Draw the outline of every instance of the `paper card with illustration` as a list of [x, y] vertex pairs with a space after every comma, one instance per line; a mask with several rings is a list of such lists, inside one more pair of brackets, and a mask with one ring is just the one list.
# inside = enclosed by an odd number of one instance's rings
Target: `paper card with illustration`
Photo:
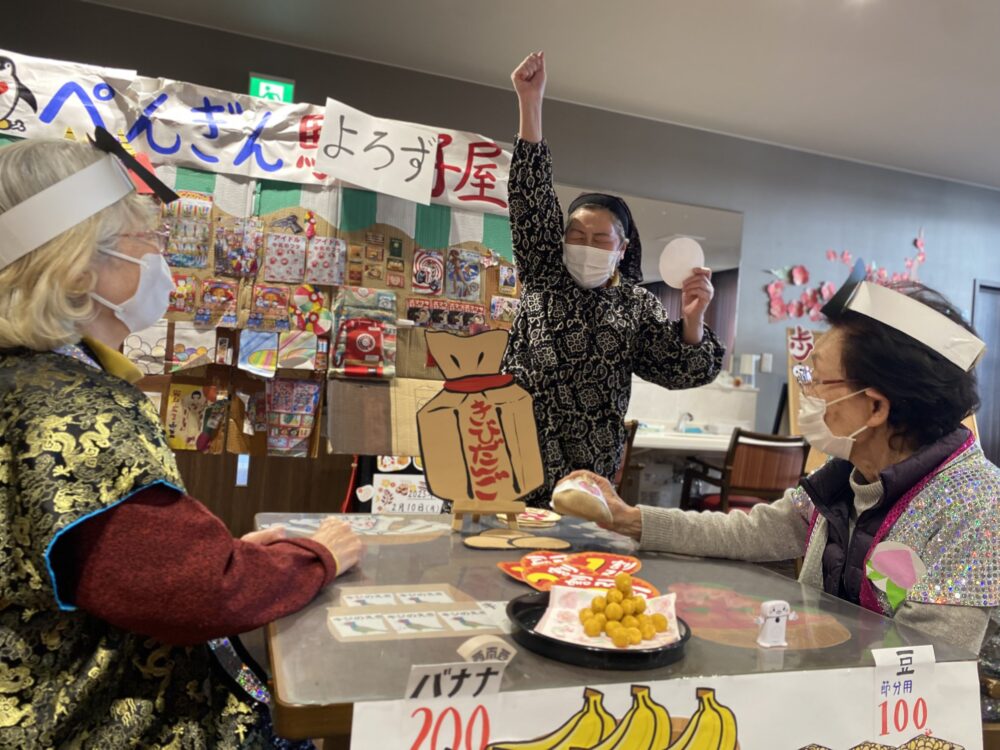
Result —
[[129, 335], [125, 340], [123, 346], [123, 352], [128, 359], [147, 375], [163, 374], [165, 369], [166, 351], [168, 339], [168, 323], [165, 319], [146, 329]]
[[190, 322], [179, 321], [174, 324], [174, 337], [169, 364], [171, 372], [203, 366], [214, 363], [216, 351], [216, 330], [214, 326], [203, 327]]
[[[454, 501], [453, 512], [458, 516], [466, 512], [518, 512], [524, 509], [522, 498], [544, 483], [544, 474], [531, 395], [513, 382], [513, 376], [498, 373], [508, 338], [508, 332], [497, 330], [464, 337], [445, 332], [427, 331], [426, 336], [428, 349], [445, 377], [446, 387], [418, 411], [417, 420], [421, 451], [429, 489], [437, 497]], [[461, 386], [447, 386], [452, 381]]]
[[170, 383], [164, 424], [168, 445], [175, 450], [198, 450], [198, 438], [202, 434], [205, 414], [209, 406], [217, 400], [217, 390], [215, 386], [195, 384]]
[[391, 257], [386, 260], [386, 265], [387, 271], [391, 271], [401, 273], [403, 273], [405, 269], [405, 261], [401, 258], [393, 258]]
[[389, 257], [392, 259], [403, 259], [403, 240], [397, 236], [389, 239]]
[[195, 312], [196, 304], [196, 291], [198, 280], [194, 275], [173, 273], [174, 290], [170, 292], [168, 311], [170, 313], [191, 314]]
[[472, 609], [451, 611], [438, 613], [440, 618], [452, 629], [458, 631], [475, 631], [484, 630], [493, 631], [498, 627], [493, 618], [481, 609]]
[[355, 607], [359, 607], [395, 605], [397, 601], [394, 594], [385, 592], [371, 592], [369, 593], [346, 593], [341, 595], [340, 602], [342, 606]]
[[440, 296], [444, 290], [444, 264], [443, 255], [439, 252], [422, 249], [417, 249], [414, 256], [412, 279], [412, 289], [415, 294], [431, 296]]
[[220, 275], [241, 278], [255, 277], [259, 269], [264, 239], [263, 225], [258, 216], [246, 219], [238, 218], [227, 218], [218, 222], [215, 231], [214, 247], [215, 255], [215, 272]]
[[435, 612], [429, 611], [413, 611], [415, 612], [388, 613], [383, 616], [396, 633], [406, 634], [417, 633], [440, 632], [449, 630], [448, 626], [441, 621]]
[[477, 252], [452, 248], [448, 251], [446, 292], [448, 297], [459, 300], [468, 301], [479, 301], [481, 297], [481, 268], [482, 256]]
[[294, 288], [289, 312], [293, 329], [314, 333], [321, 336], [329, 333], [332, 327], [333, 319], [329, 304], [329, 298], [326, 293], [309, 284], [303, 284]]
[[212, 231], [211, 215], [212, 211], [212, 196], [208, 194], [182, 190], [178, 192], [179, 200], [164, 205], [163, 212], [169, 231], [166, 248], [164, 255], [169, 265], [176, 267], [202, 269], [207, 267]]
[[382, 283], [385, 277], [385, 267], [383, 262], [373, 262], [369, 261], [364, 264], [364, 278], [366, 284], [375, 283]]
[[280, 333], [279, 340], [277, 367], [283, 369], [314, 370], [317, 350], [317, 334], [297, 330]]
[[386, 286], [391, 289], [403, 289], [405, 286], [405, 275], [400, 271], [396, 271], [386, 270]]
[[385, 246], [385, 237], [383, 233], [370, 232], [366, 232], [365, 237], [365, 242], [370, 245]]
[[279, 334], [274, 332], [243, 329], [240, 334], [237, 367], [260, 377], [273, 378], [277, 364]]
[[287, 286], [255, 284], [254, 286], [251, 310], [247, 323], [247, 327], [261, 329], [290, 330], [289, 309], [291, 298], [290, 290]]
[[303, 281], [306, 263], [306, 254], [308, 239], [303, 235], [270, 233], [266, 235], [265, 250], [264, 277], [267, 281], [287, 283], [294, 283]]
[[393, 513], [431, 514], [442, 512], [443, 501], [430, 494], [423, 476], [415, 474], [395, 474], [375, 473], [372, 478], [373, 493], [371, 513]]
[[384, 247], [373, 245], [365, 245], [365, 260], [374, 263], [382, 263], [384, 259], [385, 251]]
[[392, 634], [392, 630], [381, 615], [360, 614], [360, 612], [355, 614], [337, 615], [330, 617], [328, 621], [330, 626], [338, 640], [347, 640], [362, 639], [372, 636], [384, 636]]
[[195, 317], [195, 323], [202, 325], [212, 324], [223, 327], [235, 327], [237, 323], [237, 310], [239, 287], [238, 282], [230, 279], [218, 278], [201, 279], [201, 297]]
[[338, 238], [314, 236], [309, 241], [307, 252], [305, 274], [304, 279], [306, 283], [333, 286], [343, 286], [347, 249], [345, 241]]
[[520, 304], [520, 300], [516, 298], [497, 296], [493, 296], [491, 299], [490, 311], [491, 317], [494, 321], [505, 323], [512, 323], [515, 317]]
[[403, 604], [426, 604], [430, 603], [441, 604], [449, 604], [455, 601], [448, 590], [443, 589], [437, 590], [432, 589], [430, 590], [406, 591], [397, 592], [396, 597]]
[[348, 245], [348, 261], [354, 263], [363, 263], [365, 259], [365, 245], [352, 243]]
[[498, 291], [504, 295], [510, 296], [516, 294], [517, 280], [517, 271], [515, 266], [505, 263], [499, 263], [499, 278]]

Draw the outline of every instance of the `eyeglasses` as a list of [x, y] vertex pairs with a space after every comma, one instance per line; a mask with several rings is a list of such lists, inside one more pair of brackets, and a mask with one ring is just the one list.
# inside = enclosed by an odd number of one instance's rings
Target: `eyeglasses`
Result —
[[165, 229], [157, 229], [134, 233], [126, 233], [119, 235], [120, 238], [143, 242], [155, 245], [161, 252], [166, 248], [170, 233]]
[[829, 385], [853, 382], [849, 379], [816, 379], [812, 369], [809, 365], [799, 364], [792, 367], [792, 373], [799, 386], [803, 388], [808, 386], [813, 387], [821, 385]]

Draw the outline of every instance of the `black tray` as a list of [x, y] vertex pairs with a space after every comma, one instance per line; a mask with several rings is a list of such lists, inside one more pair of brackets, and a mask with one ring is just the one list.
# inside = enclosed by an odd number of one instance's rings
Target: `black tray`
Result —
[[511, 599], [506, 608], [507, 615], [513, 626], [512, 636], [515, 641], [530, 650], [543, 656], [567, 663], [588, 668], [620, 670], [641, 670], [657, 668], [671, 664], [682, 658], [685, 645], [691, 634], [689, 627], [681, 618], [677, 618], [680, 640], [662, 647], [642, 649], [632, 647], [627, 649], [613, 649], [582, 646], [555, 639], [539, 633], [534, 629], [548, 607], [549, 592], [536, 592]]

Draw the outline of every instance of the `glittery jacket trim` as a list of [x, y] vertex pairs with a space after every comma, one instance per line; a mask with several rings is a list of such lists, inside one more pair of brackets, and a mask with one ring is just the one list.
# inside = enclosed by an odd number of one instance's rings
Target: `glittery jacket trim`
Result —
[[[1000, 558], [997, 548], [1000, 543], [1000, 470], [986, 459], [979, 445], [971, 437], [962, 447], [939, 467], [919, 481], [896, 504], [881, 526], [866, 557], [866, 562], [877, 544], [883, 541], [899, 542], [912, 548], [927, 567], [927, 574], [907, 593], [907, 599], [914, 602], [986, 607], [1000, 607]], [[876, 589], [866, 577], [862, 587], [861, 605], [890, 617], [894, 613], [884, 594]], [[811, 537], [819, 513], [814, 508], [805, 548], [819, 540]]]

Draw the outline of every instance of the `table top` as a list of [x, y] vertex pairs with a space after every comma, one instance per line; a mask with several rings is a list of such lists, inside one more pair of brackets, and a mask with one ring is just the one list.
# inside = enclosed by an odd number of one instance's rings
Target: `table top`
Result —
[[[460, 636], [403, 640], [337, 641], [328, 623], [328, 608], [340, 605], [340, 594], [350, 586], [447, 584], [479, 601], [509, 600], [532, 590], [498, 570], [497, 562], [519, 560], [522, 550], [478, 551], [465, 547], [461, 539], [482, 529], [467, 517], [462, 534], [449, 532], [450, 516], [361, 516], [346, 517], [354, 523], [365, 527], [366, 555], [360, 565], [328, 587], [304, 610], [273, 623], [268, 633], [274, 685], [278, 702], [312, 708], [342, 706], [357, 702], [402, 699], [412, 665], [462, 661], [455, 650], [466, 640]], [[709, 620], [691, 623], [694, 636], [687, 644], [684, 658], [668, 667], [641, 672], [644, 681], [710, 675], [747, 675], [775, 671], [817, 670], [874, 665], [870, 648], [933, 643], [938, 661], [965, 661], [976, 657], [868, 611], [751, 564], [642, 552], [638, 554], [632, 541], [573, 519], [564, 519], [554, 528], [535, 533], [571, 540], [574, 551], [602, 551], [637, 555], [643, 562], [639, 576], [667, 593], [671, 585], [701, 585], [706, 592], [728, 587], [727, 597], [788, 600], [793, 611], [812, 614], [800, 625], [808, 641], [832, 644], [825, 647], [770, 649], [732, 645]], [[502, 687], [504, 691], [574, 686], [594, 679], [594, 671], [549, 660], [515, 645], [519, 654], [507, 668]], [[258, 529], [283, 524], [292, 536], [310, 534], [326, 514], [264, 514], [256, 515]], [[599, 678], [606, 683], [634, 681], [636, 672], [606, 671]], [[497, 526], [494, 518], [483, 518], [483, 526]], [[751, 643], [756, 634], [756, 625], [748, 625]], [[686, 616], [679, 603], [678, 615]]]
[[682, 433], [664, 430], [648, 430], [640, 428], [637, 432], [633, 442], [633, 448], [642, 449], [652, 449], [681, 452], [688, 454], [724, 453], [728, 450], [732, 434], [692, 433]]

